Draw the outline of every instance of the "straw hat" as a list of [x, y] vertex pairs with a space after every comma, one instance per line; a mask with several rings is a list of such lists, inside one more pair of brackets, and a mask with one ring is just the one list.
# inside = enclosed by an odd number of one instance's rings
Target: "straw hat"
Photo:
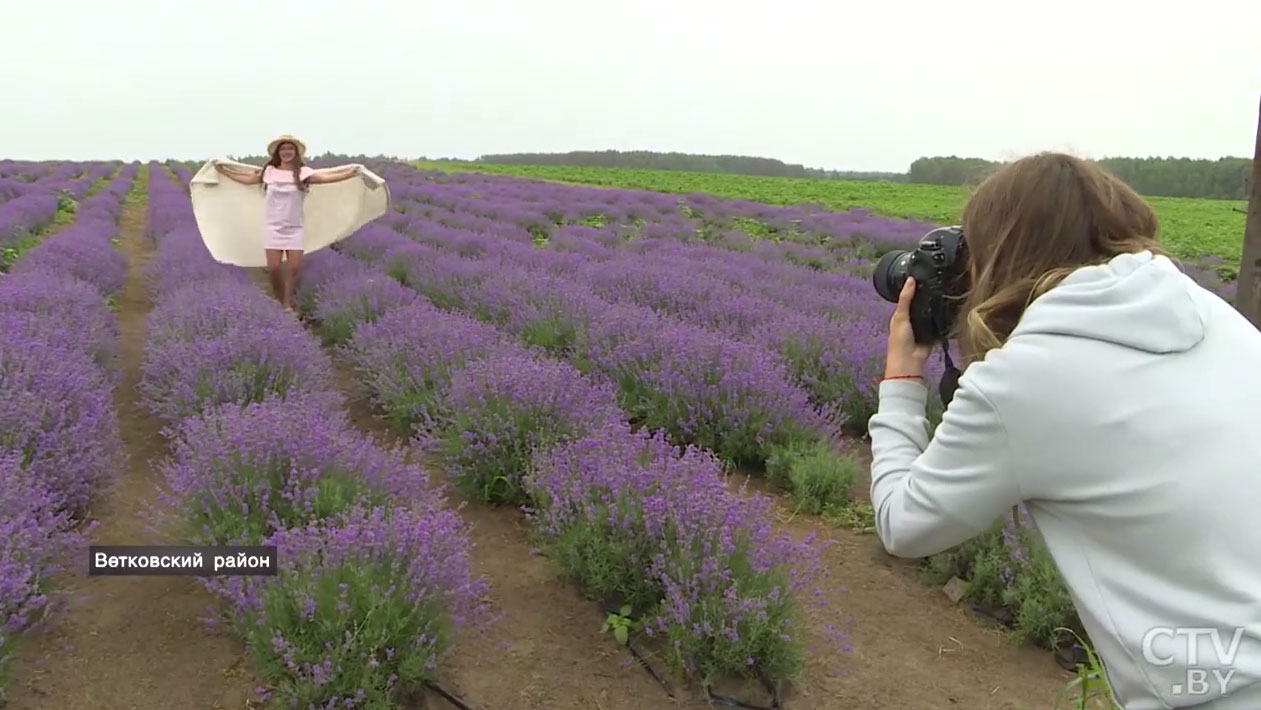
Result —
[[285, 134], [278, 137], [269, 143], [267, 151], [268, 155], [274, 155], [278, 146], [283, 143], [289, 142], [295, 145], [298, 151], [300, 157], [305, 157], [306, 147], [304, 143], [290, 134]]

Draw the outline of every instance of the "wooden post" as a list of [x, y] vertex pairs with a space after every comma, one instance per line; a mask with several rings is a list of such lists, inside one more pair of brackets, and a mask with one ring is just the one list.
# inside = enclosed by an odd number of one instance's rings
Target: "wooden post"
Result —
[[1258, 128], [1250, 181], [1249, 199], [1242, 254], [1237, 285], [1236, 308], [1256, 326], [1261, 330], [1261, 111], [1259, 111]]

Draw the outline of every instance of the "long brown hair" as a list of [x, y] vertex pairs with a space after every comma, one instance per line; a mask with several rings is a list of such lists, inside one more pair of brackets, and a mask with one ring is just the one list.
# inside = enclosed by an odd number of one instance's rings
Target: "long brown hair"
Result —
[[[265, 165], [264, 170], [269, 166], [279, 169], [282, 162], [279, 154], [282, 147], [287, 144], [291, 145], [295, 151], [295, 156], [292, 171], [295, 184], [300, 191], [307, 191], [308, 187], [300, 180], [301, 169], [304, 165], [301, 152], [298, 148], [296, 144], [286, 141], [278, 144], [270, 159]], [[259, 181], [265, 192], [267, 183]]]
[[1001, 347], [1018, 323], [1026, 308], [1077, 268], [1105, 263], [1116, 255], [1147, 250], [1164, 255], [1157, 238], [1158, 221], [1151, 207], [1129, 186], [1094, 163], [1060, 153], [1045, 152], [1000, 167], [976, 189], [963, 210], [962, 220], [969, 270], [957, 335], [963, 360], [970, 362], [983, 359], [988, 350]]

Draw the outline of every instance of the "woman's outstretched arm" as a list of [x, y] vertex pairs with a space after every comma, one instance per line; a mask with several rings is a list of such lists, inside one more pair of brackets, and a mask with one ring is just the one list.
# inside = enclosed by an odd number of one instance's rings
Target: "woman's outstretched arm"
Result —
[[339, 182], [355, 177], [359, 172], [359, 166], [355, 165], [348, 165], [337, 168], [332, 168], [313, 172], [305, 181], [309, 184], [325, 184]]
[[239, 183], [247, 185], [254, 185], [259, 184], [262, 178], [262, 169], [253, 166], [249, 166], [248, 170], [242, 170], [233, 165], [216, 163], [215, 167], [218, 172]]

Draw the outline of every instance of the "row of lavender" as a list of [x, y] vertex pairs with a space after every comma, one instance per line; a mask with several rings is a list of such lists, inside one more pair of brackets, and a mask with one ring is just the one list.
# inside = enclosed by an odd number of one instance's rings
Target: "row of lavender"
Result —
[[168, 166], [174, 175], [179, 184], [186, 186], [189, 184], [194, 174], [186, 166], [173, 162], [169, 162]]
[[[861, 208], [840, 212], [809, 204], [781, 207], [702, 194], [673, 195], [637, 190], [616, 190], [568, 185], [491, 175], [420, 172], [388, 164], [381, 167], [388, 179], [409, 183], [398, 196], [407, 201], [421, 202], [449, 210], [444, 216], [457, 224], [473, 216], [550, 231], [560, 225], [583, 225], [605, 228], [624, 236], [685, 238], [702, 241], [733, 250], [764, 250], [801, 263], [829, 263], [850, 258], [858, 247], [869, 249], [907, 248], [936, 225], [920, 221], [876, 216]], [[480, 203], [481, 208], [471, 213], [465, 211], [470, 203]], [[423, 184], [407, 179], [422, 176]]]
[[771, 535], [771, 498], [731, 493], [725, 486], [722, 463], [713, 453], [694, 447], [678, 450], [661, 431], [635, 430], [619, 405], [616, 387], [605, 378], [587, 374], [487, 323], [438, 308], [376, 268], [329, 249], [309, 256], [299, 295], [300, 303], [368, 387], [382, 412], [429, 453], [468, 495], [486, 503], [522, 505], [528, 509], [541, 548], [588, 591], [614, 609], [630, 607], [645, 637], [659, 644], [676, 670], [707, 685], [719, 676], [742, 675], [783, 682], [799, 673], [803, 664], [800, 601], [817, 568], [819, 550], [812, 540], [796, 542]]
[[[404, 211], [412, 214], [420, 204], [426, 217], [442, 225], [479, 232], [491, 229], [513, 237], [523, 233], [538, 241], [563, 240], [570, 249], [574, 240], [598, 235], [608, 245], [670, 242], [709, 246], [760, 259], [744, 259], [744, 264], [758, 262], [809, 267], [798, 271], [861, 277], [839, 286], [845, 293], [861, 282], [860, 301], [873, 297], [868, 278], [874, 259], [887, 250], [911, 248], [920, 237], [937, 225], [921, 221], [878, 216], [861, 207], [838, 212], [816, 204], [778, 206], [699, 193], [674, 195], [640, 190], [621, 190], [568, 185], [490, 174], [421, 172], [397, 163], [369, 161], [375, 171], [387, 178]], [[1223, 280], [1217, 272], [1221, 258], [1205, 257], [1197, 262], [1182, 265], [1189, 275], [1227, 300], [1234, 299], [1236, 282]], [[192, 176], [187, 167], [172, 166], [185, 183]], [[839, 287], [820, 283], [825, 288]]]
[[131, 164], [124, 166], [105, 188], [81, 204], [75, 224], [35, 246], [15, 263], [11, 273], [0, 275], [0, 676], [18, 635], [28, 631], [50, 611], [53, 579], [69, 559], [79, 559], [88, 529], [81, 525], [81, 516], [92, 497], [115, 473], [124, 459], [113, 394], [119, 377], [115, 358], [119, 336], [116, 318], [110, 304], [123, 282], [127, 261], [113, 246], [122, 204], [140, 166]]
[[199, 237], [188, 196], [154, 163], [155, 178], [150, 185], [149, 234], [158, 249], [147, 273], [157, 307], [150, 313], [141, 391], [146, 406], [167, 424], [174, 448], [163, 466], [164, 489], [149, 516], [153, 531], [190, 545], [275, 545], [278, 549], [278, 574], [273, 577], [241, 576], [205, 578], [202, 583], [223, 601], [215, 620], [243, 638], [267, 687], [263, 692], [282, 707], [396, 708], [399, 696], [434, 678], [458, 628], [485, 622], [485, 584], [471, 575], [470, 542], [459, 515], [446, 507], [443, 492], [397, 450], [383, 448], [349, 426], [332, 379], [332, 364], [316, 339], [257, 289], [242, 269], [214, 263]]
[[[806, 280], [799, 272], [815, 273], [781, 262], [766, 262], [751, 254], [722, 252], [712, 247], [692, 246], [664, 238], [637, 241], [630, 249], [601, 243], [598, 238], [556, 237], [543, 250], [526, 241], [442, 227], [422, 215], [382, 222], [437, 250], [429, 256], [467, 265], [472, 260], [482, 276], [502, 277], [502, 268], [522, 278], [525, 289], [548, 289], [547, 280], [575, 284], [599, 298], [603, 310], [613, 304], [644, 307], [692, 330], [703, 329], [761, 349], [781, 359], [795, 385], [805, 390], [814, 405], [836, 409], [851, 429], [862, 430], [874, 410], [887, 322], [893, 307], [873, 297], [865, 283], [847, 274], [822, 274]], [[397, 237], [380, 226], [365, 229], [348, 248], [367, 253]], [[451, 284], [428, 280], [426, 288], [445, 289]], [[449, 266], [468, 276], [469, 266]]]
[[[99, 177], [114, 173], [124, 165], [120, 162], [46, 162], [12, 161], [0, 161], [0, 184], [6, 185], [8, 189], [15, 189], [15, 186], [37, 187], [70, 193], [76, 199], [81, 198]], [[4, 193], [5, 189], [0, 189], [0, 194]]]
[[[464, 282], [425, 281], [426, 294], [435, 300], [493, 298], [501, 294], [474, 293], [469, 280], [503, 276], [502, 264], [521, 282], [522, 299], [556, 291], [546, 281], [577, 281], [601, 301], [646, 306], [687, 327], [701, 327], [773, 354], [783, 361], [795, 385], [805, 389], [813, 404], [845, 416], [845, 423], [860, 431], [873, 413], [885, 328], [894, 306], [875, 297], [869, 280], [846, 271], [830, 272], [806, 269], [783, 259], [784, 244], [762, 240], [753, 251], [729, 250], [686, 240], [696, 228], [670, 195], [624, 190], [580, 188], [499, 177], [463, 177], [463, 183], [386, 164], [381, 170], [393, 180], [391, 189], [400, 213], [389, 214], [355, 238], [363, 250], [378, 251], [393, 238], [379, 227], [388, 227], [432, 246], [480, 261], [476, 266], [462, 260], [448, 265]], [[873, 218], [864, 230], [886, 246], [905, 246], [931, 225]], [[719, 198], [690, 194], [693, 203], [708, 206]], [[475, 309], [503, 309], [503, 304], [454, 304]], [[599, 228], [576, 223], [598, 218], [608, 222]], [[544, 249], [537, 248], [539, 231], [549, 231]], [[835, 226], [840, 238], [854, 236], [852, 223], [849, 233]], [[584, 313], [568, 313], [566, 320], [584, 320]], [[746, 203], [732, 203], [720, 210], [725, 214]], [[747, 202], [753, 216], [763, 216], [763, 210]], [[933, 359], [931, 376], [939, 375], [940, 361]], [[812, 228], [827, 226], [817, 215]], [[441, 295], [455, 286], [464, 293]]]
[[[11, 249], [19, 242], [49, 225], [60, 210], [68, 212], [74, 210], [74, 201], [83, 199], [96, 184], [116, 171], [119, 166], [108, 163], [64, 163], [53, 165], [20, 163], [9, 165], [0, 178], [0, 249]], [[132, 164], [126, 170], [135, 170]]]
[[[824, 505], [844, 502], [856, 473], [852, 462], [837, 450], [844, 409], [815, 396], [834, 383], [823, 382], [806, 370], [833, 346], [816, 337], [807, 346], [823, 346], [816, 350], [799, 349], [796, 362], [756, 342], [736, 340], [721, 332], [696, 326], [645, 304], [606, 299], [571, 274], [553, 273], [510, 258], [509, 252], [470, 260], [420, 244], [390, 229], [368, 228], [344, 242], [345, 253], [377, 265], [441, 306], [473, 316], [569, 362], [580, 371], [613, 383], [619, 406], [634, 424], [666, 431], [677, 445], [695, 445], [714, 451], [726, 464], [767, 468], [775, 481], [796, 493], [799, 504], [818, 512]], [[487, 248], [511, 242], [485, 237]], [[526, 258], [543, 253], [526, 245]], [[805, 382], [820, 386], [812, 391]]]
[[[598, 190], [498, 179], [472, 187], [488, 189], [470, 196], [466, 185], [432, 184], [415, 189], [411, 186], [426, 175], [398, 173], [401, 213], [380, 222], [436, 247], [471, 257], [492, 256], [588, 285], [605, 299], [646, 305], [685, 321], [770, 350], [786, 359], [799, 384], [810, 391], [816, 403], [830, 403], [848, 415], [848, 422], [861, 429], [873, 411], [885, 328], [894, 307], [876, 297], [868, 279], [849, 270], [821, 271], [796, 265], [785, 250], [798, 245], [761, 240], [750, 251], [691, 240], [694, 229], [667, 196], [632, 191]], [[910, 244], [932, 225], [872, 217], [862, 234], [887, 248]], [[570, 224], [552, 229], [543, 249], [536, 249], [538, 220], [545, 217], [559, 222], [590, 221], [611, 214], [615, 218], [603, 227]], [[853, 231], [838, 231], [833, 238], [843, 240], [862, 236]], [[629, 233], [619, 220], [638, 222]], [[651, 209], [633, 208], [642, 199]], [[500, 199], [512, 208], [498, 208]]]
[[637, 240], [636, 251], [619, 250], [588, 236], [573, 236], [564, 250], [565, 237], [553, 237], [545, 249], [536, 246], [527, 230], [490, 221], [475, 225], [485, 231], [453, 228], [415, 212], [388, 216], [343, 243], [347, 254], [375, 262], [437, 303], [490, 322], [618, 385], [620, 403], [635, 423], [667, 430], [676, 443], [701, 445], [735, 465], [767, 466], [773, 479], [794, 491], [800, 503], [814, 512], [844, 502], [854, 478], [853, 465], [831, 451], [843, 423], [861, 430], [874, 408], [888, 304], [857, 295], [862, 284], [846, 274], [825, 274], [749, 255], [749, 262], [719, 258], [740, 254], [663, 238]]
[[[609, 242], [658, 238], [702, 244], [822, 271], [869, 276], [873, 260], [889, 248], [907, 249], [936, 224], [878, 216], [860, 208], [839, 212], [811, 204], [783, 207], [704, 194], [667, 195], [653, 192], [582, 187], [494, 175], [421, 173], [427, 184], [415, 185], [416, 172], [392, 163], [374, 166], [392, 180], [406, 182], [398, 194], [406, 201], [425, 203], [429, 218], [446, 224], [481, 231], [488, 219], [511, 223], [531, 233], [536, 239], [589, 234], [597, 227]], [[1223, 280], [1216, 270], [1223, 264], [1219, 257], [1206, 257], [1181, 267], [1198, 282], [1229, 301], [1233, 299], [1237, 283]], [[864, 299], [872, 296], [869, 284], [862, 292]]]
[[[693, 244], [665, 236], [627, 240], [585, 227], [562, 227], [540, 246], [528, 229], [464, 214], [454, 228], [447, 214], [428, 216], [429, 207], [401, 200], [402, 214], [388, 216], [339, 245], [345, 253], [375, 264], [440, 305], [486, 320], [617, 384], [623, 408], [637, 421], [665, 427], [674, 441], [712, 447], [729, 461], [766, 460], [773, 479], [786, 483], [802, 506], [814, 513], [843, 500], [855, 476], [825, 452], [802, 443], [782, 450], [771, 437], [794, 426], [819, 433], [811, 423], [830, 410], [861, 426], [872, 413], [890, 306], [875, 297], [866, 279], [796, 266], [768, 252], [753, 254]], [[982, 541], [980, 548], [955, 550], [929, 562], [937, 574], [966, 573], [980, 557], [1011, 558], [1001, 575], [974, 585], [978, 601], [1012, 608], [1017, 635], [1042, 643], [1054, 643], [1058, 627], [1077, 625], [1050, 563], [1025, 543], [1026, 531], [1013, 521]], [[521, 182], [513, 201], [529, 203], [534, 184]], [[494, 212], [488, 201], [470, 199], [469, 211]], [[799, 406], [802, 394], [770, 396], [770, 391], [804, 393], [808, 406]], [[1052, 609], [1041, 621], [1028, 609]], [[766, 426], [750, 438], [748, 423]], [[391, 192], [408, 194], [409, 180]], [[534, 196], [544, 210], [552, 198]], [[940, 375], [940, 359], [933, 359], [933, 376]], [[618, 191], [602, 190], [612, 202]], [[580, 212], [602, 210], [589, 203]]]

